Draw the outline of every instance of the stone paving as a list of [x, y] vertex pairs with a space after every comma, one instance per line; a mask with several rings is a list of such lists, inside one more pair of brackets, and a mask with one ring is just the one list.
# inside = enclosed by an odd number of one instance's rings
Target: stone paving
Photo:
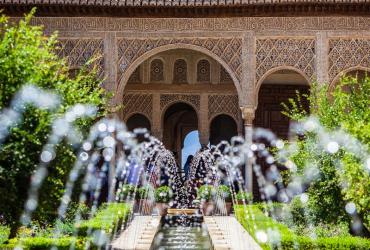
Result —
[[[260, 246], [257, 243], [233, 216], [204, 216], [204, 222], [208, 229], [214, 249], [215, 250], [262, 250]], [[112, 242], [111, 246], [113, 250], [149, 250], [156, 233], [158, 231], [160, 223], [160, 216], [136, 216], [127, 229], [116, 239]]]
[[149, 250], [160, 223], [160, 216], [135, 216], [134, 220], [131, 223], [127, 229], [123, 232], [122, 232], [120, 236], [112, 242], [111, 247], [112, 250]]
[[235, 217], [229, 216], [204, 216], [204, 223], [207, 225], [210, 236], [215, 250], [263, 250], [257, 243], [249, 234], [240, 224]]

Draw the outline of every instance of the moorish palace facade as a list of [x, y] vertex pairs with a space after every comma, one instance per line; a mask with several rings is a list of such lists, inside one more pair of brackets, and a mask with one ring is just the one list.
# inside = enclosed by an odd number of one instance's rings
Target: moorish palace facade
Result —
[[312, 82], [334, 86], [342, 74], [370, 70], [370, 5], [368, 0], [0, 0], [0, 10], [16, 19], [36, 5], [37, 12], [31, 23], [43, 26], [48, 34], [58, 30], [61, 48], [57, 53], [66, 57], [72, 69], [78, 69], [94, 54], [102, 55], [97, 63], [105, 88], [114, 94], [114, 104], [124, 105], [118, 116], [127, 123], [129, 128], [146, 127], [172, 151], [181, 152], [184, 137], [191, 131], [198, 129], [200, 144], [213, 144], [237, 134], [242, 134], [253, 126], [268, 128], [284, 139], [287, 135], [289, 120], [281, 114], [281, 103], [294, 96], [296, 91], [307, 92]]

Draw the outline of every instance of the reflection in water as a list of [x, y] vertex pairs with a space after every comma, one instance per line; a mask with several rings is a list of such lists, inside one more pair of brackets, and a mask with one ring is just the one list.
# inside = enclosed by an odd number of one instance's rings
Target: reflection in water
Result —
[[162, 219], [162, 227], [157, 233], [153, 242], [151, 249], [156, 250], [188, 249], [197, 250], [208, 250], [213, 249], [212, 246], [208, 231], [205, 225], [202, 223], [203, 217], [199, 216], [167, 216]]

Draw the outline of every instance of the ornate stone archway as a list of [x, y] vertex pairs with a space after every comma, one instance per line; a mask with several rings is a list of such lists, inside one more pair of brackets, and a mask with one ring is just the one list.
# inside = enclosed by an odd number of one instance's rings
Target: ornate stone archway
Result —
[[329, 52], [328, 56], [329, 62], [329, 67], [328, 71], [330, 84], [333, 84], [338, 78], [342, 74], [348, 72], [352, 70], [370, 70], [370, 40], [365, 38], [334, 38], [329, 40]]
[[173, 49], [188, 49], [197, 51], [206, 54], [218, 62], [224, 67], [231, 77], [237, 90], [239, 98], [242, 92], [240, 84], [242, 76], [242, 39], [237, 37], [233, 37], [231, 38], [171, 38], [145, 39], [135, 38], [125, 39], [127, 38], [118, 39], [118, 74], [115, 103], [120, 103], [122, 99], [124, 89], [130, 75], [133, 73], [137, 66], [150, 57], [161, 52]]

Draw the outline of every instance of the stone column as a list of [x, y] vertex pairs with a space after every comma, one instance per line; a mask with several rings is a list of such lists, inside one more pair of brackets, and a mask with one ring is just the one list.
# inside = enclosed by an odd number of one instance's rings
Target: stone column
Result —
[[316, 50], [316, 79], [319, 84], [329, 84], [329, 76], [328, 72], [329, 68], [328, 58], [329, 50], [329, 43], [328, 36], [326, 31], [320, 31], [316, 33], [316, 40], [315, 44]]
[[106, 79], [105, 79], [104, 83], [104, 87], [107, 91], [114, 93], [117, 87], [117, 59], [118, 61], [117, 54], [117, 45], [116, 36], [115, 32], [107, 32], [104, 36], [104, 70]]
[[203, 146], [208, 145], [209, 141], [209, 132], [208, 103], [208, 94], [201, 94], [200, 99], [200, 111], [198, 112], [199, 116], [198, 118], [199, 130], [199, 140], [201, 145]]
[[154, 93], [153, 95], [152, 120], [152, 124], [151, 131], [152, 135], [159, 139], [160, 140], [162, 140], [163, 135], [163, 131], [161, 117], [162, 116], [160, 108], [160, 93]]
[[[252, 144], [253, 130], [253, 121], [255, 117], [255, 108], [253, 107], [241, 107], [242, 115], [244, 122], [245, 138], [246, 142], [250, 145]], [[248, 159], [245, 168], [245, 187], [248, 192], [253, 192], [253, 170], [252, 161], [249, 157]]]
[[[104, 49], [103, 53], [104, 61], [104, 70], [106, 78], [103, 85], [107, 92], [110, 92], [114, 94], [117, 87], [117, 47], [116, 36], [115, 32], [107, 32], [104, 36]], [[108, 201], [114, 201], [115, 173], [115, 164], [113, 156], [108, 173]], [[115, 105], [114, 101], [115, 97], [113, 95], [110, 101], [110, 105]], [[118, 119], [122, 118], [119, 113], [115, 114], [111, 114], [111, 116], [116, 115]], [[122, 97], [119, 99], [122, 100]]]

